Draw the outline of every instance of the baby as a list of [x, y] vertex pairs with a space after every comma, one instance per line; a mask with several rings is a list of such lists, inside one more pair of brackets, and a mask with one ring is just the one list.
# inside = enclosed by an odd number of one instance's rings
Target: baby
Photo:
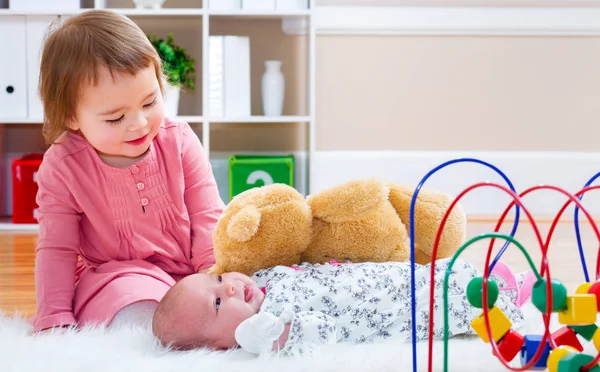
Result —
[[[249, 351], [258, 349], [251, 343], [261, 341], [261, 333], [271, 333], [278, 328], [273, 339], [259, 349], [278, 350], [285, 355], [308, 352], [314, 346], [340, 342], [367, 343], [389, 339], [410, 340], [411, 322], [410, 262], [402, 262], [333, 264], [303, 264], [290, 267], [280, 266], [258, 271], [251, 277], [239, 273], [211, 274], [194, 274], [179, 281], [162, 299], [153, 317], [153, 332], [162, 344], [177, 349], [189, 349], [203, 347], [215, 349], [228, 349], [240, 346]], [[467, 262], [458, 259], [453, 266], [448, 285], [449, 335], [474, 334], [469, 323], [482, 312], [468, 303], [466, 296], [466, 288], [471, 279], [483, 274]], [[416, 265], [415, 278], [417, 326], [417, 339], [427, 339], [428, 331], [430, 277], [430, 265]], [[438, 338], [443, 336], [443, 281], [450, 259], [436, 260], [435, 275], [435, 308], [434, 335]], [[501, 291], [496, 304], [514, 324], [523, 320], [523, 313], [508, 291]], [[277, 318], [283, 319], [277, 328]]]

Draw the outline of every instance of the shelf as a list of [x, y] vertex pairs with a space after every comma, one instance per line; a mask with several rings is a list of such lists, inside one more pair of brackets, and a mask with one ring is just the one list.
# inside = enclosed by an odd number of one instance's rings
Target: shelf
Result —
[[0, 124], [42, 124], [44, 119], [40, 118], [13, 118], [5, 117], [7, 118], [0, 117]]
[[[255, 11], [240, 9], [236, 10], [221, 11], [213, 10], [208, 10], [208, 15], [211, 16], [227, 18], [238, 18], [240, 17], [252, 19], [268, 19], [288, 17], [303, 17], [311, 15], [311, 10], [307, 9], [283, 11], [276, 10], [270, 11]], [[108, 8], [108, 10], [114, 11], [129, 16], [201, 16], [207, 11], [203, 8], [172, 8], [150, 9], [124, 8]], [[0, 9], [0, 15], [67, 15], [78, 14], [93, 9], [93, 7], [73, 10], [36, 10], [24, 11], [8, 9]]]
[[181, 120], [190, 123], [202, 123], [203, 121], [203, 117], [201, 116], [177, 116], [175, 120]]
[[307, 122], [311, 121], [309, 116], [278, 116], [274, 117], [264, 116], [251, 116], [249, 117], [240, 117], [218, 118], [210, 118], [208, 121], [212, 123], [286, 123]]
[[219, 11], [213, 10], [209, 10], [208, 15], [212, 17], [227, 18], [235, 18], [258, 19], [275, 19], [287, 17], [305, 17], [311, 15], [311, 10], [309, 9], [302, 10], [284, 11], [252, 11], [240, 9], [238, 10]]
[[[129, 16], [200, 16], [204, 14], [204, 8], [164, 8], [155, 10], [151, 9], [121, 8], [110, 8], [107, 10], [115, 11], [115, 12]], [[42, 10], [20, 11], [9, 9], [0, 9], [0, 16], [5, 15], [17, 16], [34, 15], [70, 15], [77, 14], [93, 9], [91, 8], [82, 8], [84, 9], [68, 10], [63, 11], [57, 10]]]
[[[284, 10], [250, 10], [246, 9], [224, 10], [208, 9], [208, 0], [173, 0], [172, 5], [180, 8], [136, 9], [131, 0], [87, 0], [81, 2], [86, 6], [106, 5], [106, 9], [125, 15], [133, 19], [145, 33], [165, 36], [170, 32], [174, 33], [176, 43], [187, 49], [196, 61], [197, 90], [181, 93], [180, 115], [172, 119], [190, 123], [209, 157], [221, 151], [237, 152], [245, 149], [269, 152], [285, 150], [289, 147], [309, 157], [313, 156], [312, 141], [316, 118], [314, 110], [314, 73], [316, 32], [309, 19], [316, 14], [315, 4], [308, 9]], [[209, 60], [209, 39], [210, 35], [236, 35], [251, 37], [251, 59], [260, 62], [270, 59], [282, 60], [289, 68], [287, 81], [295, 93], [286, 89], [293, 104], [286, 106], [285, 113], [290, 115], [264, 116], [261, 110], [255, 106], [242, 117], [210, 117]], [[43, 140], [42, 131], [43, 117], [7, 117], [27, 114], [25, 111], [0, 112], [0, 130], [11, 141], [10, 146], [0, 146], [0, 162], [39, 147]], [[66, 17], [83, 13], [97, 8], [66, 10], [45, 5], [46, 10], [13, 10], [0, 7], [0, 24], [13, 15], [18, 22], [28, 22], [26, 15], [35, 15], [52, 20], [62, 15]], [[10, 218], [0, 218], [0, 231], [34, 233], [40, 229], [37, 224], [13, 224]], [[261, 78], [264, 66], [250, 70], [252, 82]], [[19, 50], [27, 63], [32, 51], [40, 49], [36, 44], [34, 49]], [[300, 171], [302, 179], [307, 180], [310, 170], [308, 161]], [[260, 99], [260, 88], [250, 90], [252, 99]], [[26, 70], [31, 77], [34, 66], [35, 61], [29, 61]], [[29, 111], [32, 116], [43, 112], [39, 109]], [[0, 196], [5, 198], [8, 191], [5, 187]], [[0, 214], [9, 214], [8, 210], [0, 210]], [[0, 0], [5, 8], [8, 2]], [[20, 79], [29, 84], [27, 77]], [[15, 3], [22, 0], [7, 0]], [[303, 187], [308, 190], [307, 181]], [[34, 89], [33, 85], [28, 90]]]
[[[16, 124], [37, 124], [41, 125], [43, 123], [43, 119], [39, 118], [4, 118], [0, 117], [0, 125], [5, 124], [5, 125]], [[203, 122], [203, 116], [191, 116], [178, 116], [175, 120], [181, 120], [185, 121], [189, 123], [199, 123]]]
[[200, 8], [172, 8], [150, 9], [123, 8], [110, 8], [110, 10], [129, 16], [200, 16], [204, 14], [204, 9]]
[[5, 231], [28, 231], [35, 232], [39, 231], [39, 225], [37, 224], [14, 224], [8, 220], [0, 220], [0, 232]]
[[78, 14], [87, 10], [91, 10], [91, 8], [78, 9], [74, 10], [62, 10], [64, 11], [56, 10], [22, 10], [24, 11], [19, 10], [7, 9], [2, 8], [0, 11], [0, 16], [16, 16], [39, 15], [69, 15]]

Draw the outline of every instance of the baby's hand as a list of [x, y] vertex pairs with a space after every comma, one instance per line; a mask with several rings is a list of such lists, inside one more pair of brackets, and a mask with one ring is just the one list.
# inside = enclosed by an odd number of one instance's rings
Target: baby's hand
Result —
[[236, 329], [235, 334], [236, 341], [240, 347], [249, 352], [255, 354], [259, 354], [264, 351], [268, 351], [272, 350], [275, 341], [279, 340], [286, 328], [283, 320], [268, 312], [260, 312], [243, 321]]
[[284, 327], [284, 330], [278, 339], [273, 342], [272, 349], [273, 351], [277, 351], [283, 348], [288, 340], [290, 329], [291, 324], [287, 323]]

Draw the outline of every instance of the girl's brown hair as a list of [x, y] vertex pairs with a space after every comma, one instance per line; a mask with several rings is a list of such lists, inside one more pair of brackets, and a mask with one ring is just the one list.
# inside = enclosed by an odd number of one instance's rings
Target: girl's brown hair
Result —
[[69, 128], [69, 123], [75, 120], [78, 99], [85, 84], [96, 85], [101, 67], [107, 68], [114, 79], [115, 73], [128, 73], [133, 75], [150, 66], [154, 67], [160, 86], [161, 92], [164, 92], [165, 78], [163, 74], [160, 57], [142, 30], [126, 16], [107, 10], [91, 10], [66, 19], [62, 23], [51, 26], [45, 41], [41, 57], [39, 92], [43, 103], [45, 116], [43, 126], [43, 133], [47, 144], [54, 144], [59, 136]]

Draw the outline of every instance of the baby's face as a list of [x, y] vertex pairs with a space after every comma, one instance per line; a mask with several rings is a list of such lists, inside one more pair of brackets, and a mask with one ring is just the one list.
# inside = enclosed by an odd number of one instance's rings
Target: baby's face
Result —
[[226, 273], [221, 275], [209, 274], [196, 274], [188, 277], [184, 284], [186, 288], [184, 288], [182, 301], [187, 307], [188, 314], [198, 316], [200, 322], [204, 324], [203, 331], [203, 336], [210, 340], [213, 348], [229, 349], [236, 345], [235, 336], [235, 330], [240, 323], [258, 312], [265, 296], [253, 279], [241, 273]]

